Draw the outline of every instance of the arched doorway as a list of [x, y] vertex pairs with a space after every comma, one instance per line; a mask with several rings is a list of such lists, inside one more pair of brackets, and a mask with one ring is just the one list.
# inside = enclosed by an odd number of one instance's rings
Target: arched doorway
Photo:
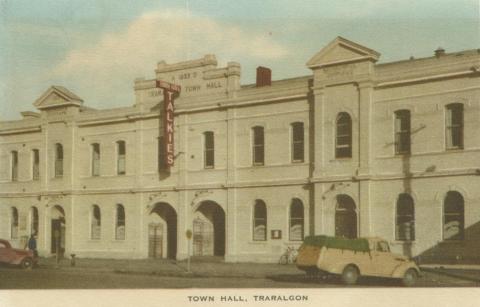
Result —
[[193, 223], [193, 256], [225, 256], [225, 212], [218, 204], [212, 201], [203, 201], [195, 212]]
[[173, 207], [167, 203], [157, 203], [151, 211], [150, 214], [151, 219], [148, 225], [149, 245], [148, 250], [150, 258], [163, 258], [176, 259], [177, 249], [177, 214]]
[[356, 206], [354, 200], [350, 196], [342, 194], [343, 195], [337, 195], [336, 199], [337, 201], [335, 213], [335, 236], [349, 238], [357, 238], [357, 219]]
[[52, 209], [51, 214], [51, 253], [56, 254], [58, 251], [59, 255], [63, 255], [65, 251], [65, 213], [62, 207], [56, 204]]

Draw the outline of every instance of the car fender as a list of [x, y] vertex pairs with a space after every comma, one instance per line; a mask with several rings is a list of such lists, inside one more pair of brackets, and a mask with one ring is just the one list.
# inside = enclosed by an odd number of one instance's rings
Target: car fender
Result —
[[358, 264], [357, 264], [354, 262], [339, 262], [334, 265], [329, 267], [328, 272], [332, 273], [333, 274], [342, 274], [344, 270], [348, 265], [352, 265], [356, 267], [360, 274], [360, 270]]
[[416, 274], [420, 274], [420, 271], [416, 264], [412, 262], [406, 262], [406, 263], [399, 265], [401, 266], [396, 267], [392, 274], [392, 277], [395, 278], [403, 278], [403, 277], [405, 273], [408, 269], [413, 269], [418, 273]]

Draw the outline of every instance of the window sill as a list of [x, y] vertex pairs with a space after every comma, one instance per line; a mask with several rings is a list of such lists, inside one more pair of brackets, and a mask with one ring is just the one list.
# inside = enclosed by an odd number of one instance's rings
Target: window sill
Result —
[[268, 242], [268, 240], [262, 240], [264, 241], [257, 240], [259, 241], [254, 240], [250, 240], [249, 243], [249, 244], [258, 245], [266, 245]]
[[453, 147], [449, 148], [446, 148], [445, 151], [448, 152], [460, 152], [464, 151], [464, 148], [463, 147], [459, 148], [461, 147]]
[[332, 162], [349, 162], [353, 161], [353, 158], [351, 157], [346, 157], [342, 158], [344, 157], [336, 158], [338, 157], [335, 158], [329, 161]]
[[91, 239], [91, 238], [86, 242], [91, 243], [103, 243], [101, 239]]
[[302, 164], [306, 162], [303, 160], [292, 160], [291, 163], [294, 164]]
[[400, 240], [396, 240], [390, 243], [394, 245], [399, 245], [408, 244], [415, 245], [416, 243], [416, 241], [415, 240], [411, 241], [404, 241]]
[[394, 156], [397, 157], [404, 157], [413, 155], [410, 153], [412, 152], [405, 152], [401, 153], [394, 153]]

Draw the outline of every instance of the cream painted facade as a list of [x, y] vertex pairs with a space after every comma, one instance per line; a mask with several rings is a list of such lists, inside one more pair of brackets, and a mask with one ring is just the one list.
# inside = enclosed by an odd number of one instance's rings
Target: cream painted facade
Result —
[[[153, 80], [137, 79], [134, 85], [136, 100], [133, 106], [101, 110], [88, 108], [80, 97], [60, 86], [51, 86], [34, 104], [39, 112], [24, 112], [22, 120], [0, 122], [0, 236], [21, 247], [33, 228], [38, 229], [39, 254], [48, 255], [56, 252], [53, 230], [59, 229], [59, 247], [68, 255], [73, 253], [81, 257], [129, 258], [165, 257], [185, 259], [188, 251], [187, 230], [193, 230], [192, 254], [224, 256], [226, 262], [276, 262], [288, 246], [299, 247], [303, 235], [318, 234], [353, 236], [379, 236], [388, 240], [397, 252], [428, 259], [480, 261], [480, 84], [480, 50], [446, 53], [438, 50], [433, 57], [377, 64], [380, 53], [339, 37], [307, 61], [312, 75], [276, 81], [264, 86], [240, 85], [240, 65], [232, 61], [220, 69], [214, 56], [176, 64], [158, 63]], [[163, 98], [161, 90], [155, 87], [155, 79], [179, 84], [183, 88], [175, 103], [175, 162], [170, 171], [159, 170], [159, 138], [163, 132], [161, 109]], [[207, 144], [205, 132], [213, 132], [213, 167], [206, 166]], [[407, 131], [409, 143], [407, 152], [399, 152], [397, 135]], [[398, 110], [409, 110], [408, 129], [399, 128]], [[402, 192], [409, 195], [410, 210], [398, 210]], [[294, 128], [294, 123], [303, 123], [303, 143]], [[263, 127], [263, 143], [254, 136], [255, 127]], [[264, 165], [254, 164], [255, 150], [258, 158], [263, 147]], [[39, 179], [34, 178], [34, 164], [39, 166]], [[59, 157], [57, 144], [61, 144], [63, 157]], [[38, 151], [38, 164], [35, 157], [34, 149]], [[58, 173], [62, 163], [63, 174]]]

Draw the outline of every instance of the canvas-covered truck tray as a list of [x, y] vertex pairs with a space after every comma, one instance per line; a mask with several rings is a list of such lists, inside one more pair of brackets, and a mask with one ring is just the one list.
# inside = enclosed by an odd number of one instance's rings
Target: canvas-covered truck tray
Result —
[[339, 237], [335, 237], [323, 235], [319, 235], [317, 236], [307, 236], [299, 250], [296, 262], [298, 268], [305, 271], [317, 270], [317, 264], [320, 253], [322, 247], [361, 252], [370, 252], [368, 240], [363, 238], [355, 239], [348, 239]]

